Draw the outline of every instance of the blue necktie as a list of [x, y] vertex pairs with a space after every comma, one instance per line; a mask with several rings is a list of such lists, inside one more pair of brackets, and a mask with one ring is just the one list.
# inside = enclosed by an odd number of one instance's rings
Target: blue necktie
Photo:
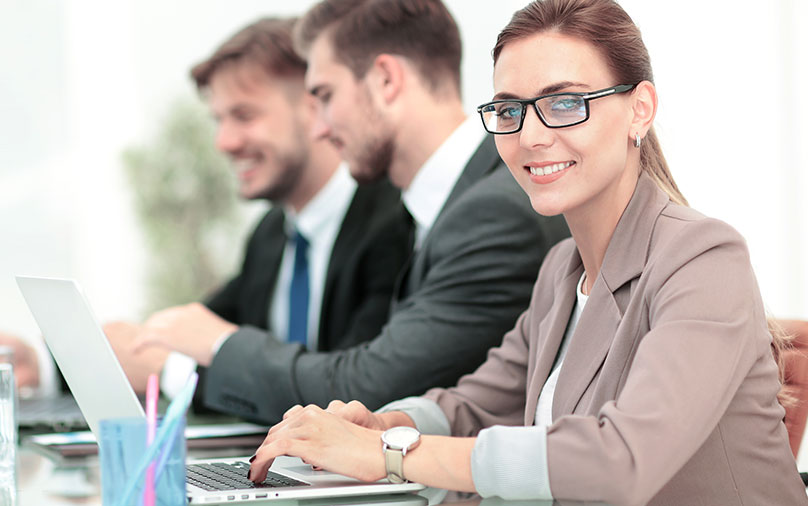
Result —
[[307, 255], [309, 243], [297, 230], [294, 237], [295, 247], [295, 255], [292, 278], [290, 287], [289, 306], [289, 324], [288, 341], [299, 343], [306, 347], [308, 335], [307, 331], [309, 298], [309, 275]]

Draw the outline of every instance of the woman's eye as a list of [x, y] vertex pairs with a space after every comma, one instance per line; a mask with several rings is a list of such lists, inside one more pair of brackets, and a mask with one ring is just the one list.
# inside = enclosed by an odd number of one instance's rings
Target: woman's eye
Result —
[[506, 106], [499, 109], [497, 113], [501, 118], [506, 119], [517, 119], [521, 114], [521, 108], [513, 106]]
[[566, 111], [575, 110], [580, 107], [580, 100], [576, 97], [568, 97], [564, 98], [558, 98], [552, 105], [552, 109], [560, 111]]

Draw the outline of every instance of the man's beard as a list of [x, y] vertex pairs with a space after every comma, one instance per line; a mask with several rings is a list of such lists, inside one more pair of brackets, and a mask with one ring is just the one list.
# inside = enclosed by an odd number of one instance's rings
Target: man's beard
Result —
[[352, 175], [357, 182], [361, 183], [371, 183], [379, 180], [387, 176], [395, 151], [395, 145], [391, 135], [386, 135], [371, 140], [357, 156], [356, 165], [352, 171]]
[[304, 168], [308, 161], [307, 153], [299, 153], [298, 156], [288, 155], [278, 160], [279, 164], [283, 169], [281, 173], [273, 184], [263, 190], [256, 198], [269, 200], [275, 203], [284, 203], [288, 198], [300, 184], [305, 172]]

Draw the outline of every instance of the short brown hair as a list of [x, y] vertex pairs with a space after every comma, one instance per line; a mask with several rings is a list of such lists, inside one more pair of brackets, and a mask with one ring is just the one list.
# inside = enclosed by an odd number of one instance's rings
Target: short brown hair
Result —
[[242, 62], [252, 63], [269, 75], [281, 77], [303, 77], [306, 70], [306, 63], [293, 48], [292, 31], [297, 18], [262, 18], [240, 30], [223, 43], [208, 59], [195, 65], [191, 70], [191, 76], [200, 90], [208, 87], [214, 74], [223, 67]]
[[458, 27], [445, 5], [439, 0], [322, 0], [305, 14], [295, 30], [295, 46], [301, 54], [307, 54], [311, 44], [320, 34], [327, 33], [331, 40], [336, 58], [350, 69], [356, 78], [361, 78], [367, 73], [377, 55], [384, 53], [401, 55], [412, 61], [426, 83], [434, 90], [445, 88], [447, 78], [459, 95], [460, 89], [460, 66], [462, 55], [462, 47]]

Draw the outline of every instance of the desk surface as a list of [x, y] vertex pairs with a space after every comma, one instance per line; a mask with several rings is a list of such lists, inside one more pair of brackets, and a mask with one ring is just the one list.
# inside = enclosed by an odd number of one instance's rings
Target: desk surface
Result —
[[[8, 505], [0, 498], [1, 506], [74, 506], [78, 505], [101, 506], [100, 470], [97, 457], [73, 459], [62, 462], [56, 462], [30, 448], [24, 446], [18, 449], [17, 485], [16, 498]], [[576, 502], [549, 502], [545, 501], [521, 502], [503, 501], [499, 499], [488, 499], [482, 500], [478, 497], [432, 489], [428, 489], [420, 493], [428, 499], [429, 504], [453, 504], [457, 506], [550, 506], [554, 504], [569, 506], [585, 504]], [[379, 497], [366, 499], [358, 498], [350, 501], [350, 505], [373, 504], [383, 504]], [[297, 505], [299, 501], [268, 501], [275, 506], [288, 506]], [[223, 450], [211, 455], [208, 451], [205, 456], [240, 456], [240, 453], [234, 453]], [[594, 506], [603, 503], [585, 503]], [[190, 457], [202, 457], [192, 453]], [[327, 505], [328, 501], [317, 502]], [[345, 499], [338, 502], [345, 505]]]

